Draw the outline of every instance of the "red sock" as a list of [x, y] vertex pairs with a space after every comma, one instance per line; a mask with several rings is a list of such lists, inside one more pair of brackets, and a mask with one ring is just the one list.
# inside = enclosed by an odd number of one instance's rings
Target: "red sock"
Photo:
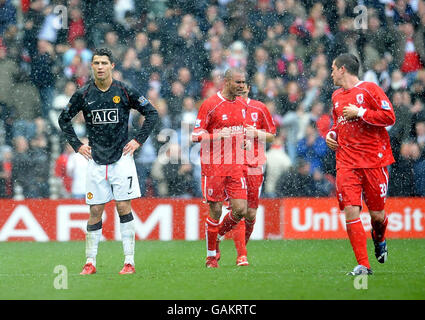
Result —
[[233, 238], [238, 257], [241, 256], [246, 256], [247, 254], [245, 239], [245, 221], [243, 218], [236, 226], [233, 230]]
[[224, 218], [219, 226], [218, 234], [221, 236], [222, 236], [231, 230], [235, 225], [239, 223], [239, 220], [236, 220], [232, 213], [232, 211], [230, 211]]
[[257, 222], [256, 221], [255, 217], [254, 220], [245, 220], [245, 245], [247, 244], [253, 231], [255, 222]]
[[381, 242], [385, 240], [385, 233], [387, 226], [388, 222], [388, 218], [385, 214], [383, 222], [374, 221], [372, 220], [371, 222], [373, 230], [373, 233], [374, 239], [378, 241], [379, 242]]
[[206, 236], [207, 252], [207, 256], [215, 256], [216, 245], [218, 229], [219, 227], [219, 221], [214, 219], [208, 216], [206, 219], [206, 225], [205, 223], [206, 231]]
[[370, 268], [367, 251], [366, 235], [361, 221], [359, 217], [358, 219], [348, 220], [347, 219], [346, 224], [347, 232], [358, 264], [365, 266], [365, 267]]

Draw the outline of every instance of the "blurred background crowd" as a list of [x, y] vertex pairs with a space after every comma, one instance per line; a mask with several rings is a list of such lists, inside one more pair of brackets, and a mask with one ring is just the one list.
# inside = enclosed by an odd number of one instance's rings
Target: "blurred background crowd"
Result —
[[[278, 131], [275, 141], [268, 146], [263, 197], [334, 196], [335, 154], [327, 148], [324, 137], [331, 125], [331, 95], [335, 88], [330, 77], [330, 67], [334, 58], [342, 52], [354, 53], [362, 61], [360, 79], [377, 83], [392, 100], [397, 119], [395, 125], [388, 128], [396, 163], [390, 167], [389, 196], [425, 196], [425, 0], [325, 0], [321, 1], [303, 0], [100, 0], [96, 1], [64, 0], [0, 0], [0, 198], [82, 198], [85, 191], [85, 160], [64, 141], [57, 124], [58, 115], [67, 104], [71, 95], [91, 78], [90, 63], [94, 47], [106, 47], [112, 50], [116, 61], [113, 77], [132, 85], [150, 100], [160, 113], [161, 124], [135, 156], [143, 197], [201, 197], [198, 149], [188, 140], [200, 103], [222, 88], [224, 70], [235, 65], [246, 70], [251, 88], [250, 96], [265, 103], [272, 114]], [[86, 139], [84, 120], [81, 114], [74, 119], [75, 130], [81, 139]], [[136, 130], [144, 120], [136, 111], [131, 115], [130, 130]]]

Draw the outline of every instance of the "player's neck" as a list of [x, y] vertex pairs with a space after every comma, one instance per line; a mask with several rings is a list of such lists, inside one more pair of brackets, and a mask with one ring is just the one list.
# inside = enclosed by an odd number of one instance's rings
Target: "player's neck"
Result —
[[95, 79], [95, 84], [98, 89], [102, 91], [107, 91], [111, 85], [112, 83], [112, 77], [106, 79], [105, 80]]
[[235, 100], [237, 96], [235, 95], [234, 95], [224, 88], [221, 92], [221, 94], [224, 98], [228, 100], [233, 101]]
[[352, 76], [350, 75], [345, 78], [342, 84], [342, 86], [345, 90], [349, 90], [356, 86], [360, 81], [358, 77], [356, 76]]

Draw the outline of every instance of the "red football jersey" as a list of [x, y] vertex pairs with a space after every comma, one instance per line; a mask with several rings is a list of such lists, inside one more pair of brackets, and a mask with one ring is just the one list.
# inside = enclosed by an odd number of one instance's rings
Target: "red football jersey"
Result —
[[[341, 88], [335, 91], [332, 96], [333, 110], [333, 125], [330, 131], [335, 132], [338, 145], [336, 152], [336, 164], [337, 168], [371, 168], [384, 167], [394, 162], [394, 158], [391, 150], [390, 139], [385, 127], [395, 124], [395, 116], [392, 104], [384, 92], [379, 86], [372, 82], [361, 81], [352, 88], [348, 90]], [[360, 108], [359, 116], [357, 118], [347, 121], [343, 115], [343, 108], [351, 103]]]
[[[276, 134], [276, 128], [274, 122], [270, 113], [266, 105], [259, 101], [248, 98], [246, 101], [247, 106], [246, 121], [246, 125], [250, 125], [255, 127], [255, 128], [272, 134]], [[250, 149], [246, 151], [246, 163], [249, 167], [249, 174], [256, 174], [260, 175], [263, 174], [263, 166], [266, 162], [265, 147], [265, 141], [261, 141], [257, 138], [255, 138]]]
[[201, 141], [201, 167], [202, 175], [207, 176], [238, 176], [243, 177], [245, 168], [243, 142], [244, 144], [244, 131], [246, 119], [246, 113], [247, 105], [242, 100], [238, 99], [231, 101], [224, 98], [219, 91], [217, 94], [213, 95], [204, 101], [199, 110], [192, 136], [199, 137], [205, 132], [211, 135], [224, 128], [231, 128], [231, 137], [218, 140], [213, 140]]

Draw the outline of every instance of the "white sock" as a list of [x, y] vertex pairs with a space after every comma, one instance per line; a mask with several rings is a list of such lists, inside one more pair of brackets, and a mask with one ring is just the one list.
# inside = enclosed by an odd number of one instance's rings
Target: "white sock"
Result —
[[100, 240], [102, 233], [102, 229], [98, 229], [98, 230], [91, 231], [87, 231], [86, 236], [86, 256], [87, 258], [86, 263], [92, 263], [95, 267], [96, 265], [96, 259], [98, 248], [98, 244]]
[[134, 220], [133, 220], [122, 223], [120, 223], [120, 229], [123, 246], [123, 248], [125, 259], [124, 264], [130, 264], [135, 265], [134, 259], [135, 241], [135, 229]]

